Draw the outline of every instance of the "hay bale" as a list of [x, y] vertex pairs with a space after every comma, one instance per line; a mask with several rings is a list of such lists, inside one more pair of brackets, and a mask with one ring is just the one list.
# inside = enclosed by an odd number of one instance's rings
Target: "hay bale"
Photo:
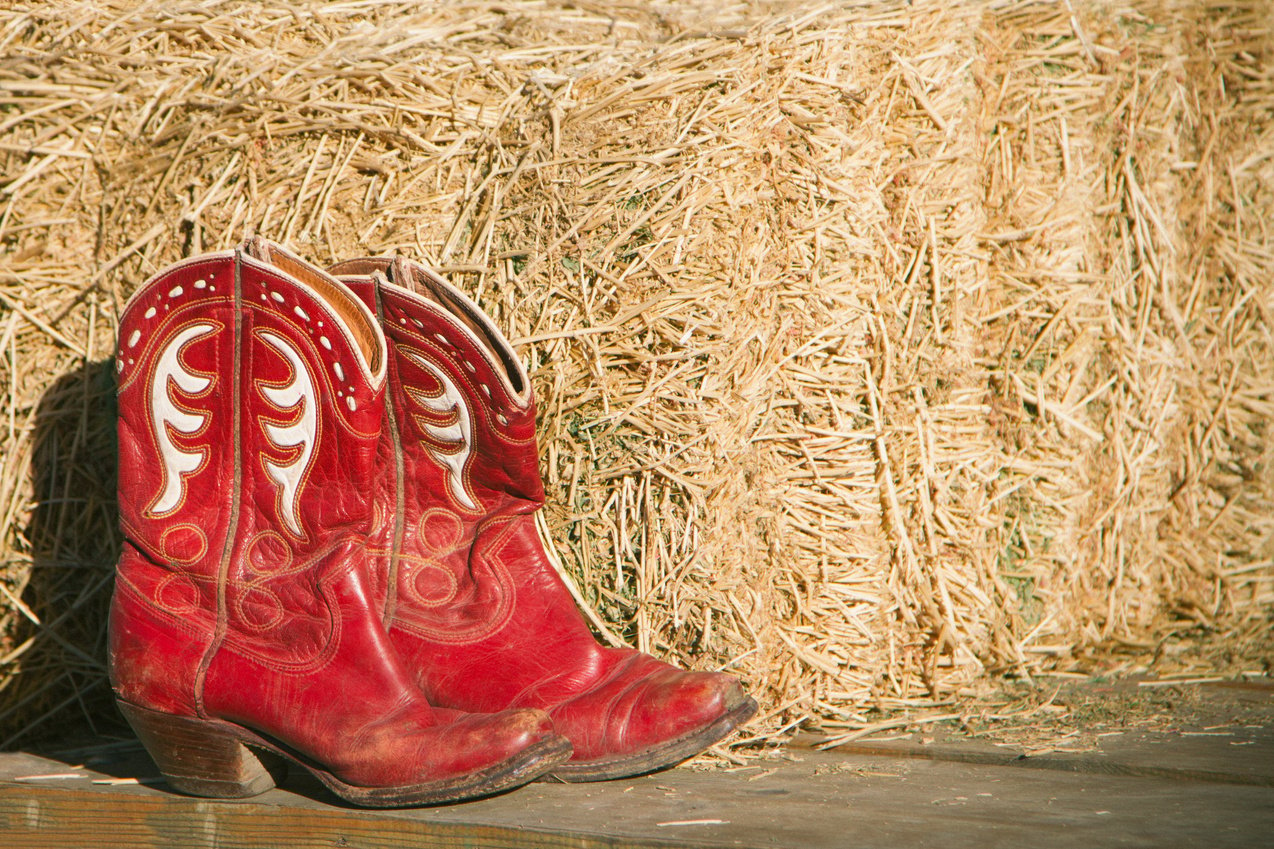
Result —
[[422, 5], [388, 0], [354, 5], [33, 3], [0, 10], [0, 240], [0, 367], [6, 388], [0, 586], [0, 746], [44, 734], [52, 717], [106, 717], [101, 631], [118, 531], [114, 530], [109, 362], [119, 307], [141, 280], [171, 261], [261, 232], [322, 263], [355, 254], [406, 252], [439, 266], [497, 317], [529, 361], [540, 405], [549, 533], [604, 635], [697, 667], [736, 670], [765, 702], [759, 737], [814, 719], [855, 730], [895, 711], [937, 708], [978, 694], [994, 679], [1112, 669], [1209, 633], [1217, 650], [1178, 663], [1268, 663], [1274, 594], [1274, 468], [1266, 436], [1274, 378], [1268, 316], [1274, 307], [1274, 81], [1270, 8], [1261, 2], [1095, 4], [1018, 2], [717, 5], [529, 2]]

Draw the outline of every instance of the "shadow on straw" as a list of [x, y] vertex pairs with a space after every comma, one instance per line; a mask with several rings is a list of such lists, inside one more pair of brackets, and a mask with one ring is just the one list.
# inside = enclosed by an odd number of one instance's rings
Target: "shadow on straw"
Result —
[[35, 415], [31, 464], [34, 506], [25, 536], [33, 560], [17, 611], [27, 621], [12, 653], [20, 668], [0, 702], [0, 750], [118, 734], [131, 736], [114, 706], [106, 676], [106, 625], [115, 563], [121, 546], [116, 495], [117, 461], [114, 360], [90, 362], [58, 378], [42, 396]]

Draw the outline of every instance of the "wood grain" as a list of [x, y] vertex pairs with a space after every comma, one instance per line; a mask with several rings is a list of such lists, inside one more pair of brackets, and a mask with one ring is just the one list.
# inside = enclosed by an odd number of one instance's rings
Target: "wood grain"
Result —
[[[1179, 777], [1022, 769], [1012, 764], [794, 750], [736, 771], [677, 769], [642, 778], [584, 785], [534, 784], [508, 794], [455, 806], [378, 811], [342, 807], [314, 781], [301, 778], [247, 801], [217, 801], [178, 796], [161, 783], [93, 784], [93, 780], [155, 778], [154, 768], [138, 749], [117, 747], [94, 757], [89, 749], [52, 759], [21, 753], [0, 754], [0, 831], [7, 845], [36, 848], [109, 845], [121, 849], [208, 849], [299, 849], [303, 847], [424, 847], [428, 849], [519, 849], [665, 847], [744, 847], [907, 847], [940, 845], [946, 849], [1036, 845], [1080, 849], [1109, 845], [1242, 847], [1266, 844], [1274, 829], [1274, 788], [1254, 784], [1183, 780]], [[1170, 767], [1174, 746], [1166, 745], [1157, 754]]]

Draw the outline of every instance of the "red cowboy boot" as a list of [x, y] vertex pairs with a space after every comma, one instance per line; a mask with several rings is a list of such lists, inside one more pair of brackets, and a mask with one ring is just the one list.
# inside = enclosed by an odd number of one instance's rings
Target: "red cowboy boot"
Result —
[[111, 677], [120, 707], [172, 786], [187, 793], [219, 797], [251, 796], [273, 787], [272, 765], [300, 763], [343, 799], [368, 807], [432, 803], [487, 794], [529, 781], [569, 757], [569, 746], [541, 711], [519, 710], [481, 717], [431, 707], [397, 656], [372, 605], [365, 548], [372, 510], [363, 482], [372, 474], [384, 411], [385, 341], [370, 312], [344, 285], [263, 239], [242, 248], [179, 262], [147, 282], [128, 302], [121, 321], [118, 352], [120, 507], [125, 539], [110, 616]]
[[725, 737], [755, 712], [757, 704], [726, 674], [683, 671], [633, 650], [599, 647], [546, 553], [533, 521], [544, 500], [535, 439], [535, 408], [529, 380], [508, 342], [474, 303], [426, 268], [401, 259], [369, 258], [341, 263], [331, 269], [378, 313], [389, 344], [389, 398], [381, 454], [380, 502], [386, 515], [375, 579], [390, 635], [432, 703], [469, 711], [491, 711], [517, 707], [543, 707], [574, 747], [574, 758], [552, 772], [563, 781], [601, 780], [639, 774], [675, 764]]

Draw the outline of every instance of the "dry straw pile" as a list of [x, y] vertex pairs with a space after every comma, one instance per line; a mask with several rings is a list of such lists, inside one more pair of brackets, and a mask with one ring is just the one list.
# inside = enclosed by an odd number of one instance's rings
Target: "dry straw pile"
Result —
[[170, 261], [260, 232], [324, 263], [355, 254], [405, 252], [436, 264], [499, 318], [531, 366], [540, 404], [548, 527], [601, 632], [686, 665], [737, 670], [765, 703], [758, 734], [817, 717], [851, 729], [901, 710], [949, 705], [999, 677], [1107, 669], [1116, 651], [1175, 651], [1172, 636], [1210, 637], [1209, 668], [1253, 669], [1270, 659], [1274, 594], [1274, 452], [1267, 437], [1274, 406], [1274, 11], [1268, 2], [1030, 2], [680, 3], [117, 0], [29, 2], [0, 10], [0, 348], [3, 556], [0, 566], [0, 745], [104, 718], [103, 620], [116, 548], [111, 358], [119, 307], [139, 282]]

